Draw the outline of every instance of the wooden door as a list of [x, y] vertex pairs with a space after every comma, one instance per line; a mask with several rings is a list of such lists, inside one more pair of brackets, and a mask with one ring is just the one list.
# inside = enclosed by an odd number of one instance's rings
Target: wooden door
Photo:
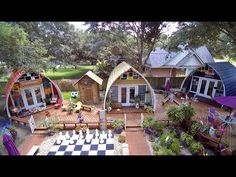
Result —
[[93, 102], [93, 95], [92, 88], [86, 88], [84, 91], [84, 102]]
[[124, 88], [121, 88], [121, 103], [126, 103], [126, 91], [127, 91], [126, 87], [122, 87]]

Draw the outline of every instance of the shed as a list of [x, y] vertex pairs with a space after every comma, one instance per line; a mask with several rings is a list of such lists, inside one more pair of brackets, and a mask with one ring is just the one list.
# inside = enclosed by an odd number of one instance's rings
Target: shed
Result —
[[99, 87], [100, 84], [101, 86], [103, 81], [101, 78], [91, 71], [89, 71], [83, 75], [76, 83], [78, 86], [78, 90], [80, 94], [80, 100], [82, 103], [91, 104], [98, 104], [100, 100]]

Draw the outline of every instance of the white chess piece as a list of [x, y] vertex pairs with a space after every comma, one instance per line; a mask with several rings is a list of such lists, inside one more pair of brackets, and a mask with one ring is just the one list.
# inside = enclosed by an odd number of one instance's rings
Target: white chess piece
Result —
[[86, 138], [86, 142], [89, 143], [90, 143], [91, 140], [88, 138]]
[[103, 129], [102, 134], [105, 134], [105, 131]]
[[111, 138], [112, 137], [111, 130], [109, 130], [108, 137], [109, 138]]
[[89, 132], [89, 128], [86, 129], [86, 134], [89, 135], [90, 131]]
[[59, 136], [61, 137], [62, 136], [62, 132], [59, 132]]
[[74, 129], [73, 131], [73, 135], [75, 135], [76, 134]]
[[72, 144], [74, 143], [74, 140], [71, 138], [69, 143]]
[[82, 139], [83, 139], [83, 134], [81, 129], [79, 132], [79, 138]]
[[68, 132], [67, 130], [66, 135], [66, 139], [69, 139], [70, 137], [69, 133]]
[[95, 133], [98, 134], [98, 129], [97, 130], [96, 128]]
[[58, 144], [58, 146], [61, 142], [61, 140], [59, 139], [57, 139], [56, 144]]

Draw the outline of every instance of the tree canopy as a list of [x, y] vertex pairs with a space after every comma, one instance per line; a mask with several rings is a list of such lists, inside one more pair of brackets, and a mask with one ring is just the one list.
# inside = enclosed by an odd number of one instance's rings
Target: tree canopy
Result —
[[209, 49], [213, 56], [218, 58], [218, 57], [222, 58], [226, 57], [227, 58], [236, 58], [236, 22], [180, 22], [179, 25], [179, 30], [174, 33], [171, 37], [166, 47], [171, 50], [176, 50], [178, 45], [180, 44], [187, 45], [194, 48], [198, 47], [202, 45], [206, 45]]

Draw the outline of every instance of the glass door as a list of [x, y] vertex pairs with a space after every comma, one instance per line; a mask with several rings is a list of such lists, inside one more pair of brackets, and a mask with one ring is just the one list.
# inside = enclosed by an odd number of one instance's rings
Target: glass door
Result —
[[27, 103], [27, 107], [34, 105], [33, 95], [30, 88], [28, 89], [24, 89], [26, 99]]
[[129, 95], [129, 103], [134, 103], [135, 91], [135, 87], [130, 87], [129, 92], [130, 90]]
[[121, 89], [121, 103], [126, 103], [126, 100], [127, 96], [126, 95], [127, 89], [128, 88], [124, 87], [122, 88]]
[[35, 95], [37, 103], [35, 104], [39, 104], [43, 102], [42, 99], [41, 90], [40, 92], [40, 87], [35, 87], [34, 90]]

